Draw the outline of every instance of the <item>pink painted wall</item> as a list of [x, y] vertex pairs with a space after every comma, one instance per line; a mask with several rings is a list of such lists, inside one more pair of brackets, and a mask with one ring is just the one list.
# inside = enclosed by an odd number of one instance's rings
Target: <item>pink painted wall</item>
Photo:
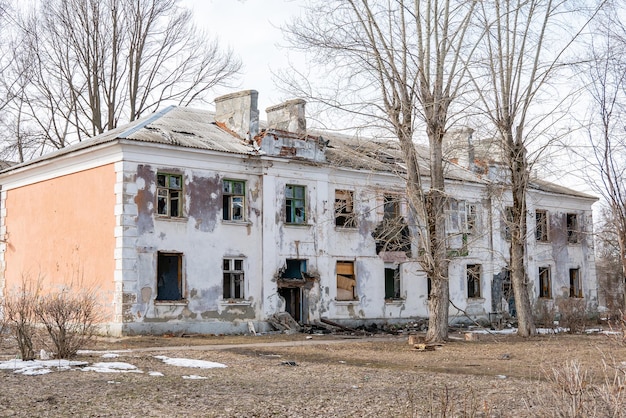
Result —
[[115, 262], [114, 258], [115, 240], [114, 234], [115, 222], [114, 208], [115, 204], [114, 186], [116, 179], [114, 165], [110, 164], [10, 190], [6, 194], [6, 234], [7, 243], [5, 281], [5, 291], [9, 291], [20, 285], [22, 276], [26, 275], [33, 279], [42, 278], [42, 291], [72, 285], [97, 290], [107, 322], [113, 319], [112, 303], [113, 299]]

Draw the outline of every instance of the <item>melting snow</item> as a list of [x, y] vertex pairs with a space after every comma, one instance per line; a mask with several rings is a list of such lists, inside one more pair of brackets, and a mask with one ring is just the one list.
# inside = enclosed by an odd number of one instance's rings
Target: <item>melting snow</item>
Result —
[[0, 361], [0, 369], [9, 370], [14, 370], [14, 373], [26, 375], [41, 375], [49, 373], [55, 370], [68, 370], [75, 366], [80, 366], [87, 365], [88, 362], [63, 360], [41, 360], [25, 361], [14, 359], [16, 360]]
[[150, 377], [151, 376], [155, 376], [157, 377], [164, 376], [164, 374], [160, 372], [154, 371], [148, 373]]
[[143, 373], [142, 371], [137, 369], [137, 367], [131, 364], [122, 362], [101, 362], [99, 363], [95, 363], [91, 366], [82, 368], [83, 371], [93, 371], [103, 373]]
[[115, 358], [119, 357], [119, 355], [114, 353], [106, 353], [101, 356], [103, 358]]
[[193, 380], [204, 380], [208, 378], [206, 377], [196, 375], [192, 375], [186, 376], [186, 375], [181, 377], [184, 379]]
[[182, 367], [197, 368], [206, 368], [204, 369], [213, 368], [226, 368], [227, 366], [223, 364], [209, 361], [199, 360], [180, 358], [171, 358], [164, 356], [155, 356], [155, 358], [162, 360], [165, 364]]

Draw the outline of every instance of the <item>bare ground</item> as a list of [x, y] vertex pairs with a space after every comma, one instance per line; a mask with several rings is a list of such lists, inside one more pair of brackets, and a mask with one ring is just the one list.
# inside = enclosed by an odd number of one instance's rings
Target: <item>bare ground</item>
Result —
[[[100, 339], [93, 344], [92, 350], [127, 350], [115, 359], [102, 359], [102, 353], [81, 354], [77, 359], [90, 362], [123, 361], [137, 366], [143, 373], [100, 373], [77, 370], [61, 371], [39, 376], [26, 376], [0, 369], [0, 416], [154, 417], [160, 416], [222, 417], [378, 417], [465, 416], [513, 417], [528, 416], [626, 416], [624, 377], [626, 369], [626, 348], [617, 338], [600, 335], [569, 335], [545, 336], [523, 339], [513, 336], [484, 336], [478, 341], [465, 342], [458, 337], [435, 351], [414, 351], [405, 337], [378, 336], [365, 338], [297, 335], [285, 335], [187, 338], [139, 337], [119, 339]], [[226, 369], [195, 369], [165, 365], [156, 355], [206, 360], [227, 364]], [[17, 352], [11, 341], [5, 340], [0, 350], [0, 360], [14, 358]], [[206, 380], [185, 380], [184, 375], [201, 375]], [[162, 378], [148, 375], [150, 370], [163, 373]], [[555, 371], [569, 378], [555, 378]]]

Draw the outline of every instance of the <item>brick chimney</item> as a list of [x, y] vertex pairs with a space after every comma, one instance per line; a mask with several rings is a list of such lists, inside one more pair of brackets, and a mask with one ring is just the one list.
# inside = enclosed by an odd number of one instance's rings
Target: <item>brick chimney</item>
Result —
[[268, 129], [274, 129], [286, 131], [304, 136], [306, 132], [305, 101], [301, 99], [293, 99], [274, 106], [266, 108]]
[[259, 133], [258, 91], [254, 90], [246, 90], [221, 96], [215, 99], [216, 106], [215, 121], [219, 124], [223, 124], [227, 128], [235, 133], [244, 139], [251, 139]]

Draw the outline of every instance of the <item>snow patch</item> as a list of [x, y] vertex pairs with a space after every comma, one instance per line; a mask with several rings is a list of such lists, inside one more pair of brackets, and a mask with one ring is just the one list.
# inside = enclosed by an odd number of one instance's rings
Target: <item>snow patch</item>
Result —
[[226, 368], [227, 366], [223, 364], [209, 361], [199, 360], [180, 358], [171, 358], [164, 356], [153, 356], [156, 358], [162, 360], [165, 364], [181, 367], [210, 369], [211, 368]]
[[192, 380], [204, 380], [209, 378], [201, 376], [195, 375], [188, 375], [182, 376], [183, 379]]
[[91, 366], [82, 368], [83, 371], [92, 371], [102, 373], [143, 373], [142, 371], [137, 369], [137, 367], [131, 364], [122, 362], [101, 362], [99, 363], [95, 363]]

